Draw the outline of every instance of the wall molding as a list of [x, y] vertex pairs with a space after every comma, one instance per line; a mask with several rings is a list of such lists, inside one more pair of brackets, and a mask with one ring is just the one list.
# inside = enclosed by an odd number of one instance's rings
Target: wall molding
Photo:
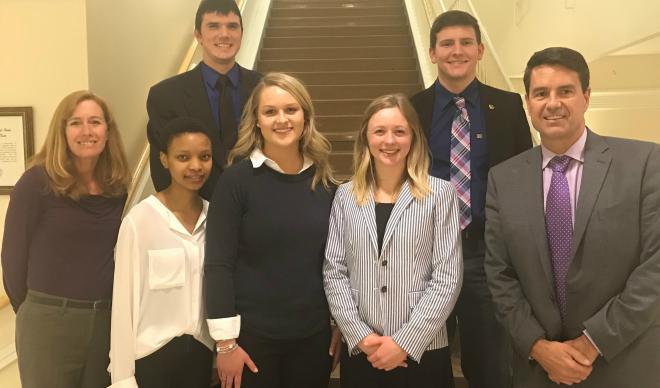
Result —
[[0, 370], [2, 370], [8, 366], [12, 364], [17, 360], [17, 356], [15, 346], [13, 342], [11, 344], [7, 345], [3, 348], [0, 349]]

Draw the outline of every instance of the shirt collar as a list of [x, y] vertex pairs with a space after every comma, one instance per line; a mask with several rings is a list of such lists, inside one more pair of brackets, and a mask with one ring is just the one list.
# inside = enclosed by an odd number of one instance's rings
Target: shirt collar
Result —
[[[586, 143], [587, 133], [586, 127], [585, 127], [581, 136], [563, 155], [569, 156], [570, 158], [578, 161], [582, 163], [584, 162], [584, 152]], [[559, 155], [551, 151], [541, 144], [542, 157], [542, 168], [545, 169], [550, 160]]]
[[204, 232], [205, 228], [205, 223], [208, 211], [209, 202], [202, 198], [202, 210], [197, 221], [192, 234], [187, 230], [185, 228], [173, 212], [164, 205], [155, 195], [151, 195], [144, 200], [151, 205], [151, 207], [159, 213], [164, 220], [166, 220], [170, 229], [184, 235], [190, 236], [194, 236]]
[[[219, 77], [220, 77], [220, 73], [203, 62], [200, 62], [202, 77], [206, 85], [212, 88], [215, 88]], [[239, 75], [238, 64], [234, 64], [234, 65], [229, 71], [226, 75], [229, 79], [233, 87], [233, 88], [237, 88], [239, 81]]]
[[[261, 149], [255, 148], [250, 155], [250, 160], [252, 164], [253, 168], [258, 168], [265, 164], [270, 168], [280, 173], [284, 173], [284, 172], [275, 161], [265, 156]], [[305, 155], [303, 155], [303, 165], [301, 169], [298, 173], [300, 173], [306, 170], [313, 165], [313, 161]]]
[[461, 93], [455, 94], [447, 90], [439, 81], [439, 79], [436, 79], [435, 86], [435, 97], [437, 102], [443, 109], [451, 104], [453, 107], [454, 103], [453, 97], [461, 97], [465, 98], [466, 102], [476, 108], [478, 101], [478, 80], [475, 78]]

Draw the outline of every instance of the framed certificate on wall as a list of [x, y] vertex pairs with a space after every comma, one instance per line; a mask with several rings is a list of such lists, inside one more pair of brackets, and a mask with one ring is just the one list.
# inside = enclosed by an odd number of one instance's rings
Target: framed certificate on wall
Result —
[[27, 165], [28, 160], [34, 153], [33, 112], [31, 107], [0, 107], [0, 194], [8, 194], [25, 170]]

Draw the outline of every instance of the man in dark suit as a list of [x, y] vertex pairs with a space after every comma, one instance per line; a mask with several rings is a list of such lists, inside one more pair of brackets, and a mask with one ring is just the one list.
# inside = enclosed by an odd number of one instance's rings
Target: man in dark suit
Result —
[[512, 338], [514, 346], [513, 373], [515, 387], [550, 387], [563, 384], [597, 388], [651, 388], [660, 385], [660, 148], [657, 144], [600, 136], [586, 128], [584, 115], [590, 100], [589, 69], [581, 54], [568, 48], [554, 47], [535, 53], [528, 62], [524, 77], [527, 105], [534, 126], [540, 133], [541, 145], [509, 160], [492, 169], [489, 177], [486, 207], [486, 271], [498, 314]]
[[198, 7], [195, 20], [195, 36], [203, 51], [203, 58], [201, 63], [191, 70], [160, 82], [151, 88], [147, 100], [147, 109], [149, 117], [147, 132], [150, 148], [150, 167], [152, 180], [156, 191], [161, 191], [170, 185], [170, 175], [160, 162], [159, 152], [165, 150], [167, 145], [160, 142], [159, 130], [174, 118], [184, 116], [197, 118], [207, 125], [215, 135], [212, 139], [213, 158], [214, 162], [211, 174], [200, 193], [205, 199], [210, 199], [217, 179], [226, 161], [227, 155], [236, 142], [237, 136], [237, 127], [244, 104], [261, 77], [259, 73], [241, 67], [234, 61], [240, 48], [243, 29], [241, 14], [234, 0], [203, 0]]
[[[453, 182], [459, 195], [464, 263], [464, 278], [461, 293], [454, 311], [460, 331], [462, 368], [471, 388], [493, 387], [500, 388], [510, 386], [509, 345], [501, 325], [497, 322], [483, 267], [484, 253], [484, 209], [487, 175], [491, 167], [531, 147], [531, 135], [519, 94], [504, 91], [483, 84], [476, 79], [476, 67], [484, 52], [479, 25], [475, 18], [463, 11], [449, 11], [438, 16], [431, 27], [429, 56], [437, 66], [438, 78], [434, 84], [411, 99], [427, 136], [432, 157], [431, 175]], [[451, 317], [447, 324], [451, 337], [456, 318]]]

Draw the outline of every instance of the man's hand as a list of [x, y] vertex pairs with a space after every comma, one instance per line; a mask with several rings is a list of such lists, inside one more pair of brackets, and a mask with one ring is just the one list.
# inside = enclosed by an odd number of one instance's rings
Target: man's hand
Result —
[[222, 388], [240, 388], [241, 384], [243, 367], [245, 365], [254, 373], [258, 373], [258, 369], [247, 353], [239, 346], [237, 348], [229, 353], [222, 354], [218, 353], [216, 359], [217, 368], [220, 381]]
[[390, 336], [378, 336], [380, 337], [368, 339], [366, 345], [369, 346], [377, 346], [376, 350], [370, 354], [367, 358], [374, 368], [389, 371], [398, 367], [407, 367], [406, 359], [408, 355]]
[[586, 356], [590, 362], [590, 366], [594, 362], [599, 355], [598, 351], [590, 340], [586, 337], [587, 336], [583, 334], [578, 337], [574, 339], [563, 342], [571, 346]]
[[584, 381], [592, 371], [591, 361], [581, 352], [569, 345], [561, 342], [549, 341], [542, 339], [538, 339], [534, 344], [531, 351], [531, 357], [539, 363], [548, 374], [549, 379], [558, 384], [563, 384], [570, 385]]
[[335, 371], [334, 370], [339, 362], [342, 345], [341, 340], [341, 334], [339, 328], [336, 326], [332, 326], [331, 331], [331, 339], [329, 349], [329, 355], [333, 358], [332, 362], [331, 371]]

